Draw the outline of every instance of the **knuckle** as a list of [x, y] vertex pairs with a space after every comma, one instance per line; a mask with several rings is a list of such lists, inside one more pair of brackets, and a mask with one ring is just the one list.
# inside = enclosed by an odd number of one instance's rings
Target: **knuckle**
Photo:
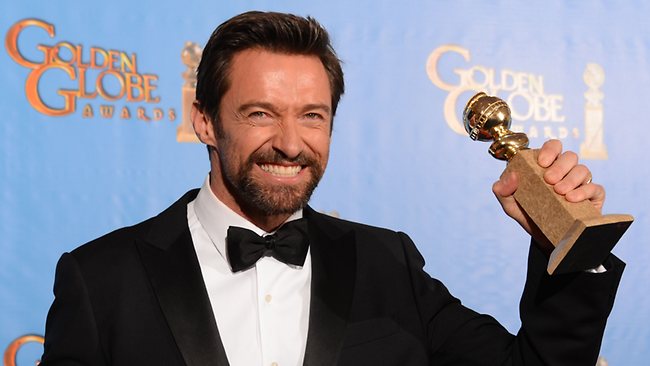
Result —
[[576, 167], [578, 170], [588, 174], [590, 171], [588, 167], [586, 165], [582, 164], [578, 164]]
[[577, 162], [578, 160], [578, 156], [575, 152], [571, 151], [567, 151], [563, 153], [563, 157], [564, 155], [566, 158]]
[[547, 141], [546, 141], [544, 145], [548, 145], [549, 146], [560, 150], [561, 152], [562, 148], [562, 144], [560, 140], [556, 139], [551, 139]]

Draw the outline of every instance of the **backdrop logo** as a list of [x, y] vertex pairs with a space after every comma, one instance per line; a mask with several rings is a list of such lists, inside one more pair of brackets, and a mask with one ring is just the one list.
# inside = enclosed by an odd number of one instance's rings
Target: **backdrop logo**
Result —
[[[159, 104], [160, 98], [156, 94], [158, 75], [138, 72], [137, 54], [97, 47], [84, 48], [84, 46], [66, 41], [61, 41], [53, 45], [39, 44], [23, 53], [19, 47], [19, 38], [26, 28], [35, 27], [47, 33], [50, 38], [55, 38], [55, 26], [39, 19], [24, 19], [11, 26], [5, 37], [5, 46], [10, 57], [18, 64], [30, 70], [25, 83], [25, 91], [27, 100], [34, 109], [43, 114], [50, 116], [66, 116], [77, 112], [77, 102], [82, 99], [98, 100], [98, 105], [86, 104], [81, 108], [82, 116], [88, 118], [98, 115], [104, 118], [112, 118], [116, 113], [122, 119], [135, 118], [146, 121], [159, 121], [166, 116], [171, 122], [176, 118], [174, 109], [169, 108], [166, 112], [160, 107], [148, 108], [144, 106], [124, 105], [116, 109], [115, 102]], [[112, 104], [99, 104], [103, 101]]]
[[194, 42], [187, 41], [181, 51], [181, 59], [187, 68], [182, 74], [184, 81], [181, 91], [182, 115], [181, 122], [177, 129], [177, 142], [185, 142], [200, 143], [194, 131], [191, 113], [193, 103], [195, 99], [197, 78], [197, 68], [200, 62], [202, 51], [199, 45]]
[[[3, 360], [3, 366], [17, 366], [16, 360], [18, 352], [23, 345], [34, 342], [42, 345], [44, 342], [44, 338], [39, 335], [26, 335], [19, 337], [10, 343], [4, 353]], [[36, 361], [36, 365], [38, 365], [40, 361]], [[42, 351], [42, 348], [39, 350]]]
[[[587, 65], [583, 78], [586, 85], [584, 115], [584, 129], [567, 125], [564, 107], [564, 95], [547, 91], [544, 86], [544, 76], [537, 74], [507, 69], [498, 70], [494, 68], [481, 65], [469, 65], [465, 68], [453, 68], [453, 72], [456, 76], [453, 82], [446, 81], [440, 72], [440, 63], [444, 56], [450, 54], [460, 55], [466, 62], [470, 62], [470, 50], [457, 45], [443, 45], [434, 50], [428, 58], [426, 68], [428, 76], [434, 85], [448, 93], [443, 106], [445, 120], [449, 128], [457, 133], [467, 135], [457, 111], [462, 109], [469, 98], [468, 92], [484, 91], [489, 94], [498, 96], [506, 101], [511, 109], [513, 121], [511, 129], [518, 132], [524, 132], [531, 138], [583, 139], [580, 150], [582, 158], [599, 159], [607, 159], [607, 151], [603, 141], [603, 110], [602, 105], [603, 93], [599, 90], [604, 81], [604, 71], [599, 65], [591, 63]], [[466, 98], [459, 97], [466, 94]]]

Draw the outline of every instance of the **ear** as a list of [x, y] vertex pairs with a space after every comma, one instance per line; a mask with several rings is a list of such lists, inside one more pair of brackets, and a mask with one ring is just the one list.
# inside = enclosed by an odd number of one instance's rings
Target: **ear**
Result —
[[216, 139], [213, 122], [210, 117], [205, 114], [200, 107], [198, 101], [194, 101], [192, 105], [191, 114], [191, 119], [195, 133], [199, 140], [203, 143], [210, 146], [216, 147]]

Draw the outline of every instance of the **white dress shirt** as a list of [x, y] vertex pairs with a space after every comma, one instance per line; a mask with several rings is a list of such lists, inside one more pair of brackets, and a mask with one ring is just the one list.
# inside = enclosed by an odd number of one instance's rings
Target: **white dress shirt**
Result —
[[[237, 226], [249, 229], [262, 236], [268, 234], [233, 211], [220, 201], [210, 189], [208, 177], [195, 200], [189, 203], [187, 213], [188, 224], [220, 336], [231, 366], [302, 366], [305, 352], [308, 327], [310, 296], [311, 260], [309, 251], [303, 267], [289, 266], [269, 256], [262, 257], [253, 268], [232, 274], [226, 255], [226, 234], [229, 226]], [[302, 209], [291, 216], [287, 221], [302, 218]]]

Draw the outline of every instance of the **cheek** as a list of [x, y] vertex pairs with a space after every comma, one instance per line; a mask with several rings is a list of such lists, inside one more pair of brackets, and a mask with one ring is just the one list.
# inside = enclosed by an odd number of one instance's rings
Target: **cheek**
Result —
[[222, 138], [217, 140], [217, 152], [222, 165], [224, 169], [232, 174], [240, 169], [240, 167], [244, 164], [245, 156], [239, 143], [235, 140], [230, 137]]
[[232, 135], [228, 138], [223, 139], [219, 142], [220, 146], [226, 151], [229, 157], [235, 160], [241, 159], [245, 160], [245, 159], [263, 146], [265, 141], [264, 137], [254, 131], [245, 131], [249, 133], [240, 133], [236, 135]]
[[262, 148], [271, 141], [273, 135], [271, 129], [259, 128], [247, 129], [246, 133], [240, 134], [236, 142], [237, 146], [243, 154], [249, 155], [258, 150]]
[[324, 162], [326, 164], [329, 156], [329, 152], [331, 139], [330, 140], [329, 134], [325, 135], [320, 135], [315, 137], [312, 141], [311, 146], [314, 151]]

